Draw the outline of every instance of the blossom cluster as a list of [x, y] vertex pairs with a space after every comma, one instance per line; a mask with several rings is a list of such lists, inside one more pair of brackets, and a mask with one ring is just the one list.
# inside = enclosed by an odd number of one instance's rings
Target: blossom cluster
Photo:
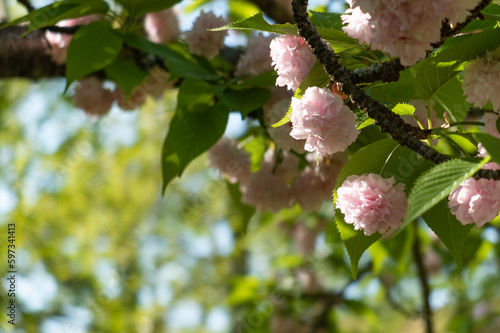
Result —
[[472, 9], [476, 6], [478, 0], [463, 0], [459, 1], [439, 0], [429, 0], [419, 1], [403, 0], [399, 1], [391, 0], [347, 0], [350, 7], [342, 17], [343, 22], [347, 24], [343, 29], [350, 37], [358, 39], [360, 43], [370, 44], [372, 48], [388, 52], [400, 58], [402, 65], [410, 66], [425, 57], [427, 51], [432, 50], [431, 43], [440, 41], [440, 33], [443, 20], [447, 18], [450, 24], [455, 24], [464, 20]]
[[236, 147], [236, 142], [223, 138], [213, 147], [209, 150], [208, 157], [209, 166], [216, 169], [232, 183], [239, 182], [242, 195], [242, 201], [247, 204], [256, 207], [258, 211], [270, 211], [277, 213], [283, 208], [290, 208], [295, 201], [305, 210], [313, 212], [318, 210], [325, 200], [330, 200], [336, 180], [341, 169], [347, 160], [347, 156], [343, 152], [321, 159], [317, 166], [315, 155], [307, 154], [309, 165], [300, 171], [299, 160], [297, 156], [287, 151], [278, 152], [270, 149], [265, 153], [258, 172], [250, 172], [250, 159], [248, 153], [244, 150]]
[[377, 232], [384, 234], [388, 232], [392, 233], [401, 226], [402, 222], [406, 215], [408, 204], [406, 195], [404, 191], [405, 184], [395, 183], [394, 177], [386, 179], [376, 174], [371, 173], [359, 176], [355, 175], [349, 176], [337, 190], [338, 197], [336, 202], [337, 208], [345, 215], [345, 222], [353, 224], [355, 230], [363, 230], [366, 235], [371, 235]]
[[104, 87], [104, 81], [92, 76], [81, 79], [76, 87], [72, 97], [74, 105], [82, 110], [86, 113], [93, 116], [102, 116], [108, 113], [111, 108], [114, 101], [116, 101], [118, 105], [122, 110], [129, 111], [136, 109], [146, 102], [147, 96], [151, 96], [154, 98], [158, 98], [163, 95], [164, 91], [173, 87], [173, 82], [168, 82], [170, 75], [165, 71], [157, 67], [153, 67], [148, 75], [143, 82], [132, 91], [130, 95], [126, 96], [118, 85], [113, 91]]

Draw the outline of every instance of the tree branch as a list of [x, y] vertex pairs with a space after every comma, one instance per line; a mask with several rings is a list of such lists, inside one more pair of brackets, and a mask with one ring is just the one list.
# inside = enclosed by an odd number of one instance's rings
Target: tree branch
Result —
[[17, 0], [17, 2], [21, 4], [26, 8], [28, 12], [34, 11], [35, 9], [31, 4], [29, 0]]
[[[430, 134], [430, 130], [423, 130], [415, 128], [405, 123], [401, 118], [373, 99], [355, 84], [352, 78], [353, 76], [352, 72], [341, 65], [336, 54], [330, 46], [321, 37], [314, 26], [310, 21], [307, 12], [308, 0], [292, 0], [292, 6], [299, 33], [305, 39], [315, 55], [321, 63], [332, 81], [337, 83], [340, 90], [349, 96], [352, 101], [371, 118], [373, 119], [383, 132], [390, 134], [392, 138], [402, 145], [407, 147], [427, 159], [437, 164], [450, 160], [450, 157], [440, 153], [434, 149], [421, 142], [420, 139], [424, 139]], [[476, 178], [500, 179], [500, 170], [479, 170], [475, 175]]]
[[366, 68], [362, 68], [358, 69], [352, 71], [352, 81], [354, 84], [363, 83], [367, 83], [374, 82], [380, 80], [384, 82], [399, 81], [400, 72], [406, 68], [402, 65], [397, 57], [396, 59], [384, 63], [376, 64]]
[[417, 266], [418, 274], [421, 285], [422, 293], [423, 307], [422, 312], [426, 325], [426, 333], [434, 333], [432, 315], [432, 309], [429, 302], [430, 288], [427, 277], [427, 273], [423, 261], [423, 259], [420, 247], [420, 240], [418, 234], [418, 223], [414, 223], [414, 231], [413, 254], [415, 262]]
[[444, 43], [446, 39], [452, 36], [457, 32], [458, 32], [468, 24], [474, 19], [484, 19], [481, 13], [482, 10], [491, 3], [492, 0], [482, 0], [471, 12], [470, 10], [471, 15], [467, 16], [466, 20], [460, 23], [453, 27], [451, 27], [448, 20], [443, 21], [441, 31], [441, 40], [438, 42], [430, 45], [434, 48], [438, 48]]
[[268, 16], [278, 23], [293, 23], [294, 19], [292, 15], [290, 15], [286, 7], [275, 0], [249, 0], [256, 5]]

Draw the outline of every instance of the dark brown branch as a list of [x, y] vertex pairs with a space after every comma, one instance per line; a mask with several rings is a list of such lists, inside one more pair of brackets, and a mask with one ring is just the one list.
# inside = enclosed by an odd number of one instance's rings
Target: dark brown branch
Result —
[[397, 58], [388, 62], [377, 64], [366, 68], [362, 68], [352, 71], [352, 81], [354, 84], [375, 82], [380, 80], [384, 82], [390, 82], [399, 80], [400, 72], [406, 68], [402, 64], [401, 66], [400, 60]]
[[415, 262], [417, 266], [419, 280], [420, 280], [422, 295], [423, 305], [422, 314], [425, 321], [426, 327], [426, 333], [434, 333], [433, 324], [432, 313], [432, 309], [429, 302], [430, 290], [427, 273], [423, 261], [423, 259], [420, 247], [420, 241], [418, 233], [418, 223], [414, 223], [414, 231], [413, 254]]
[[47, 43], [44, 38], [44, 31], [34, 31], [21, 38], [23, 33], [27, 30], [27, 26], [13, 26], [0, 30], [0, 60], [0, 78], [22, 77], [32, 79], [37, 79], [51, 77], [65, 77], [65, 66], [55, 64], [48, 53], [49, 49]]
[[293, 0], [292, 5], [294, 12], [294, 16], [300, 35], [305, 38], [315, 55], [322, 64], [332, 80], [338, 83], [339, 89], [349, 96], [352, 101], [370, 117], [374, 119], [382, 131], [388, 133], [397, 141], [401, 144], [411, 149], [427, 159], [440, 163], [449, 160], [449, 158], [421, 142], [420, 139], [425, 139], [430, 134], [430, 130], [421, 130], [405, 123], [400, 117], [393, 113], [380, 103], [374, 100], [355, 84], [352, 79], [352, 72], [342, 66], [339, 61], [336, 54], [326, 42], [319, 35], [316, 29], [309, 20], [307, 12], [308, 0]]
[[17, 0], [17, 2], [18, 2], [24, 6], [27, 10], [29, 12], [34, 11], [35, 9], [31, 4], [29, 0]]
[[278, 23], [293, 23], [294, 21], [293, 16], [289, 12], [285, 6], [275, 0], [249, 0], [256, 5], [268, 16]]
[[444, 43], [446, 39], [452, 36], [457, 33], [474, 19], [481, 19], [479, 20], [485, 19], [481, 13], [482, 10], [491, 3], [491, 0], [483, 0], [470, 12], [471, 14], [467, 16], [466, 20], [460, 23], [453, 27], [450, 24], [448, 20], [443, 21], [441, 32], [441, 40], [438, 42], [430, 45], [434, 48], [438, 48]]

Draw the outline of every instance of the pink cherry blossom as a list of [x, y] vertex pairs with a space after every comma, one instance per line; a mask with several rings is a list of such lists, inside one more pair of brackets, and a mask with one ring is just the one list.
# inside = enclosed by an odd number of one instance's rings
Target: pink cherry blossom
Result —
[[103, 87], [103, 82], [95, 77], [90, 77], [79, 80], [79, 84], [75, 89], [74, 95], [72, 96], [75, 107], [83, 109], [87, 114], [101, 116], [109, 112], [110, 109], [114, 100], [113, 92]]
[[451, 1], [447, 0], [426, 0], [420, 1], [400, 0], [348, 0], [350, 7], [342, 17], [343, 22], [348, 25], [342, 28], [350, 37], [359, 39], [360, 43], [370, 44], [372, 48], [379, 49], [390, 53], [400, 58], [402, 65], [410, 66], [425, 57], [427, 51], [432, 50], [431, 44], [440, 40], [441, 23], [446, 17], [452, 25], [464, 19], [469, 14], [468, 10], [475, 7], [478, 1], [470, 0]]
[[193, 54], [203, 56], [209, 59], [213, 59], [224, 45], [224, 40], [227, 34], [227, 31], [207, 31], [210, 29], [220, 27], [225, 24], [225, 20], [221, 17], [217, 17], [211, 12], [206, 13], [202, 10], [199, 16], [194, 23], [192, 29], [185, 34], [185, 39], [189, 47], [189, 52]]
[[278, 176], [269, 172], [267, 169], [262, 169], [257, 172], [252, 174], [247, 180], [240, 184], [240, 189], [242, 193], [242, 202], [255, 207], [259, 212], [270, 211], [274, 213], [278, 213], [283, 208], [291, 207], [292, 203], [292, 198], [289, 189], [282, 179]]
[[451, 212], [463, 225], [475, 223], [477, 227], [481, 227], [486, 223], [494, 219], [500, 213], [500, 181], [484, 179], [475, 179], [471, 177], [461, 183], [459, 187], [450, 193], [448, 204]]
[[237, 148], [237, 141], [222, 137], [208, 152], [208, 164], [213, 168], [218, 170], [223, 175], [227, 177], [229, 182], [234, 183], [247, 179], [250, 174], [250, 156], [246, 151]]
[[306, 42], [304, 38], [295, 36], [286, 35], [284, 36], [277, 37], [271, 41], [270, 48], [270, 53], [272, 60], [272, 64], [278, 75], [276, 82], [276, 86], [286, 86], [294, 91], [299, 87], [301, 83], [315, 63], [316, 59]]
[[290, 135], [296, 139], [306, 139], [305, 150], [311, 152], [316, 150], [319, 155], [331, 154], [345, 150], [351, 143], [355, 141], [360, 132], [355, 127], [356, 119], [353, 113], [343, 103], [342, 98], [338, 95], [325, 88], [309, 87], [305, 92], [301, 99], [293, 97], [291, 105], [293, 110], [291, 114], [291, 120], [293, 128]]
[[282, 179], [285, 184], [288, 184], [299, 172], [299, 161], [298, 157], [291, 153], [287, 151], [282, 151], [278, 156], [276, 150], [268, 149], [265, 154], [261, 166], [261, 170], [264, 170], [269, 173], [272, 173], [281, 179]]
[[144, 28], [148, 37], [148, 39], [156, 43], [165, 44], [176, 40], [180, 33], [179, 25], [177, 17], [173, 9], [170, 8], [165, 10], [146, 14], [144, 24]]
[[269, 47], [270, 43], [273, 39], [273, 36], [269, 36], [265, 37], [261, 34], [254, 36], [250, 36], [248, 40], [248, 45], [246, 53], [240, 57], [238, 61], [235, 74], [238, 75], [248, 74], [251, 76], [256, 76], [271, 70], [273, 69], [271, 63], [271, 58], [269, 54]]
[[147, 94], [146, 90], [141, 87], [136, 87], [130, 95], [126, 96], [120, 87], [116, 86], [115, 90], [113, 92], [114, 97], [118, 104], [121, 109], [125, 111], [131, 111], [135, 110], [144, 104], [147, 98]]
[[286, 114], [290, 105], [291, 100], [288, 98], [275, 103], [271, 108], [264, 107], [264, 122], [270, 137], [278, 147], [287, 151], [291, 149], [299, 153], [305, 152], [304, 148], [305, 140], [298, 140], [289, 136], [292, 129], [291, 121], [279, 127], [273, 127], [271, 126], [281, 120]]
[[[50, 46], [50, 47], [47, 51], [51, 58], [56, 64], [61, 65], [66, 63], [67, 50], [70, 42], [73, 36], [72, 34], [59, 33], [46, 30], [45, 35], [46, 39]], [[91, 15], [89, 16], [73, 19], [64, 20], [57, 23], [56, 26], [63, 27], [70, 27], [80, 25], [85, 25], [95, 21], [103, 20], [101, 15]]]
[[487, 104], [488, 101], [492, 102], [494, 111], [498, 111], [500, 108], [500, 95], [498, 92], [500, 88], [500, 63], [490, 52], [486, 52], [484, 58], [478, 58], [465, 66], [465, 73], [462, 86], [468, 102], [472, 103], [478, 107], [482, 107]]
[[407, 200], [404, 190], [405, 185], [400, 183], [396, 184], [394, 178], [385, 179], [376, 174], [371, 173], [359, 176], [355, 175], [348, 177], [337, 191], [338, 197], [336, 205], [345, 216], [345, 221], [350, 224], [353, 224], [355, 230], [363, 230], [366, 235], [371, 235], [376, 232], [383, 234], [393, 231], [400, 227], [407, 211]]
[[499, 118], [499, 115], [494, 113], [485, 113], [482, 117], [483, 122], [485, 123], [484, 127], [484, 131], [488, 134], [495, 137], [500, 139], [500, 133], [499, 133], [496, 125]]
[[321, 158], [320, 162], [317, 166], [314, 154], [308, 154], [308, 160], [313, 167], [306, 167], [295, 179], [291, 186], [291, 189], [294, 199], [301, 207], [304, 211], [314, 212], [320, 209], [325, 200], [331, 201], [333, 192], [337, 178], [343, 166], [347, 160], [347, 155], [344, 153], [338, 153], [326, 158]]

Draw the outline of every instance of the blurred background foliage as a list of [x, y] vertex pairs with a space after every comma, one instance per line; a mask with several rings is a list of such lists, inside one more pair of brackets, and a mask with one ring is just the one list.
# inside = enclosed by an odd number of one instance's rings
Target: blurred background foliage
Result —
[[[0, 82], [0, 228], [3, 233], [0, 244], [5, 254], [7, 223], [16, 223], [17, 293], [17, 326], [9, 325], [3, 310], [0, 332], [309, 332], [316, 326], [323, 332], [423, 332], [421, 285], [413, 259], [413, 249], [417, 238], [429, 276], [436, 332], [500, 332], [500, 225], [498, 221], [481, 230], [473, 229], [464, 247], [464, 270], [459, 273], [448, 251], [423, 223], [414, 228], [407, 228], [391, 241], [377, 243], [361, 258], [359, 279], [352, 281], [347, 256], [339, 238], [325, 239], [324, 228], [334, 228], [332, 203], [326, 203], [318, 213], [304, 213], [297, 205], [278, 214], [254, 214], [253, 209], [240, 203], [238, 187], [226, 183], [206, 166], [205, 156], [198, 158], [188, 168], [182, 178], [169, 186], [163, 198], [161, 192], [160, 151], [176, 101], [176, 90], [170, 91], [159, 101], [149, 99], [140, 112], [124, 112], [115, 107], [107, 117], [96, 120], [73, 108], [71, 101], [65, 96], [63, 79], [38, 82], [8, 80]], [[5, 256], [0, 262], [2, 309], [6, 309], [7, 270]], [[253, 130], [258, 124], [247, 122], [238, 125], [237, 136]], [[247, 5], [242, 13], [233, 13], [233, 17], [248, 16], [252, 3], [239, 1]], [[188, 10], [199, 10], [198, 5], [211, 1], [189, 2]], [[317, 5], [327, 9], [328, 0]]]

